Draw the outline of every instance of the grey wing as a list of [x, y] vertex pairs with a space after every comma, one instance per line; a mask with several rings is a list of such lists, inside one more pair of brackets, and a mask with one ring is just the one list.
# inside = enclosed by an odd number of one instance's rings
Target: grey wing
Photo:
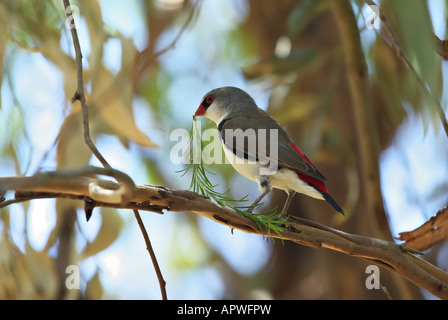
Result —
[[233, 151], [236, 156], [240, 158], [244, 158], [253, 161], [259, 161], [259, 158], [257, 154], [257, 127], [253, 127], [257, 124], [250, 119], [249, 119], [240, 116], [232, 118], [224, 119], [218, 128], [220, 132], [221, 139], [226, 148]]
[[297, 152], [291, 145], [295, 145], [283, 128], [268, 114], [262, 110], [258, 109], [244, 117], [240, 116], [224, 119], [218, 128], [220, 132], [223, 144], [235, 154], [239, 157], [254, 161], [258, 161], [269, 166], [273, 164], [279, 168], [288, 168], [297, 172], [308, 175], [321, 181], [327, 181], [326, 179], [304, 155]]

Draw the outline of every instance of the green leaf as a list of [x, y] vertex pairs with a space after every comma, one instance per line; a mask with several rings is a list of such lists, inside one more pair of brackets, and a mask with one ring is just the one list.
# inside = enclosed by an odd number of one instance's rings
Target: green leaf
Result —
[[[396, 23], [401, 43], [404, 51], [433, 96], [437, 100], [442, 90], [440, 78], [441, 62], [440, 58], [434, 49], [434, 37], [432, 23], [428, 10], [426, 2], [422, 1], [396, 0], [387, 3], [390, 7]], [[430, 99], [426, 99], [424, 104], [428, 107], [432, 114], [436, 114], [435, 110], [437, 107]]]

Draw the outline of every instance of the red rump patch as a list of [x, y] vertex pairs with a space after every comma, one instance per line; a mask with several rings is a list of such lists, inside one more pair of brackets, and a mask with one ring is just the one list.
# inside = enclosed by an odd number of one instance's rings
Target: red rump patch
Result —
[[[315, 178], [308, 176], [308, 175], [296, 172], [298, 176], [301, 180], [306, 182], [316, 188], [321, 192], [325, 194], [328, 194], [328, 190], [323, 182]], [[299, 148], [299, 147], [292, 143], [289, 143], [289, 146], [295, 150], [313, 169], [316, 169], [314, 165], [311, 162]]]
[[299, 147], [292, 143], [289, 143], [289, 146], [295, 150], [307, 163], [311, 165], [312, 168], [316, 169], [314, 165], [311, 162], [299, 148]]
[[328, 194], [328, 191], [324, 183], [321, 181], [312, 177], [296, 172], [298, 176], [301, 180], [306, 182], [316, 188], [321, 192], [325, 194]]

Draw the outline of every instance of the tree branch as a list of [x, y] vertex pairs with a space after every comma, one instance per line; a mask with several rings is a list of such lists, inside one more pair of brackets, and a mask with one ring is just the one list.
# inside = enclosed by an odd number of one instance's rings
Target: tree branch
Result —
[[[190, 211], [235, 229], [251, 233], [297, 243], [315, 248], [326, 248], [375, 263], [394, 272], [438, 297], [442, 299], [448, 299], [448, 274], [426, 261], [416, 256], [419, 252], [413, 249], [388, 241], [348, 233], [314, 222], [290, 216], [287, 222], [290, 226], [280, 233], [268, 234], [253, 221], [240, 215], [232, 210], [221, 207], [210, 201], [206, 197], [190, 191], [170, 189], [161, 186], [141, 185], [136, 185], [132, 198], [124, 205], [110, 203], [106, 205], [118, 208], [126, 208], [136, 204], [148, 208], [148, 211], [157, 211], [150, 208], [157, 208], [159, 213], [162, 210], [177, 212]], [[0, 178], [0, 190], [15, 190], [18, 202], [26, 191], [27, 199], [22, 197], [23, 201], [41, 197], [43, 193], [47, 197], [66, 197], [70, 196], [85, 200], [89, 197], [88, 190], [85, 185], [94, 178], [83, 176], [67, 178], [67, 174], [63, 173], [61, 175], [65, 177], [65, 184], [62, 184], [60, 172], [56, 171], [46, 175], [46, 179], [27, 177]], [[121, 183], [96, 181], [96, 184], [115, 190], [119, 189]], [[39, 191], [34, 192], [24, 183], [31, 181]], [[11, 204], [11, 200], [0, 202], [0, 207]], [[57, 186], [61, 193], [52, 193]], [[95, 202], [95, 206], [103, 206], [103, 203]], [[41, 186], [36, 186], [38, 179], [42, 182]], [[80, 189], [85, 193], [79, 193]]]

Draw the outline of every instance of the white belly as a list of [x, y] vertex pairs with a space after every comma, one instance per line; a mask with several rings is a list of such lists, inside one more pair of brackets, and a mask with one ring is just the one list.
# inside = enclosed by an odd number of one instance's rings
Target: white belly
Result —
[[319, 192], [314, 188], [307, 183], [298, 178], [297, 174], [293, 171], [288, 169], [283, 168], [283, 169], [278, 170], [276, 174], [269, 177], [273, 187], [279, 189], [284, 190], [287, 192], [291, 190], [300, 193], [304, 194], [317, 199], [324, 199], [320, 192]]
[[263, 167], [258, 163], [254, 163], [252, 160], [251, 162], [247, 159], [242, 158], [238, 158], [232, 151], [223, 146], [224, 151], [227, 159], [232, 166], [241, 174], [245, 177], [253, 181], [257, 182], [260, 180], [256, 178], [259, 177], [260, 168]]
[[[273, 175], [264, 175], [264, 177], [268, 177], [273, 188], [284, 190], [288, 192], [292, 190], [296, 192], [304, 194], [317, 199], [324, 199], [321, 194], [307, 183], [298, 178], [297, 174], [293, 171], [288, 169], [283, 168], [278, 170]], [[260, 171], [263, 167], [260, 163], [237, 157], [233, 152], [225, 147], [223, 147], [224, 151], [229, 162], [237, 171], [245, 177], [259, 184], [261, 176]]]

